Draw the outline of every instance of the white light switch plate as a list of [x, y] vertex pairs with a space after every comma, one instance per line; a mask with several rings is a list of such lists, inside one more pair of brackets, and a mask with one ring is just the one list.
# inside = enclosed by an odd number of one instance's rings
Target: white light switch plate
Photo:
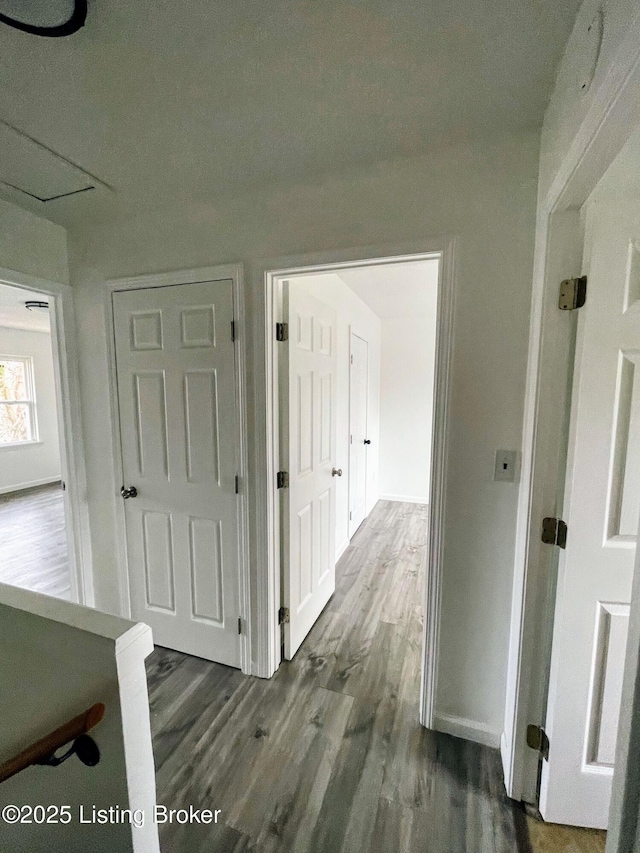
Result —
[[519, 476], [519, 469], [520, 455], [518, 451], [508, 450], [497, 450], [495, 457], [494, 480], [496, 481], [516, 483]]

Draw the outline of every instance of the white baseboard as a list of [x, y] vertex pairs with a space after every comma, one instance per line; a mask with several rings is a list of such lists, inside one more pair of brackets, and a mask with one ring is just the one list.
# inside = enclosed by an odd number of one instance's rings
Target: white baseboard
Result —
[[435, 716], [433, 728], [438, 731], [488, 746], [496, 748], [500, 746], [501, 738], [501, 732], [482, 723], [469, 719], [451, 715], [442, 714]]
[[421, 497], [391, 494], [381, 494], [379, 498], [381, 500], [387, 501], [404, 502], [419, 504], [428, 505], [429, 501], [429, 496]]
[[59, 474], [58, 476], [36, 480], [19, 484], [17, 484], [7, 487], [0, 487], [0, 494], [7, 494], [54, 483], [61, 481], [61, 477]]
[[348, 538], [336, 549], [336, 554], [335, 558], [337, 563], [348, 547], [349, 547], [350, 541]]

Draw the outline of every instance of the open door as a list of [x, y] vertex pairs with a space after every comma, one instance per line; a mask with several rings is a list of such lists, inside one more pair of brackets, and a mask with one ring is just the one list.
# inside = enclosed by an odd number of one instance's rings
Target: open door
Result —
[[587, 220], [585, 254], [588, 270], [588, 292], [586, 304], [580, 311], [573, 392], [565, 511], [568, 533], [566, 549], [560, 557], [546, 730], [550, 742], [548, 760], [542, 763], [540, 810], [546, 821], [600, 828], [607, 828], [619, 715], [640, 500], [640, 205], [637, 199], [617, 199], [589, 205]]
[[350, 384], [349, 407], [350, 434], [349, 457], [349, 536], [350, 540], [366, 517], [367, 446], [369, 442], [368, 435], [368, 384], [369, 378], [368, 355], [368, 342], [352, 331], [350, 337]]
[[283, 490], [283, 602], [289, 613], [289, 620], [285, 622], [284, 647], [286, 660], [292, 658], [335, 590], [335, 477], [342, 474], [334, 468], [336, 441], [337, 316], [335, 310], [306, 293], [303, 287], [290, 286], [286, 281], [283, 285], [284, 314], [289, 326], [289, 343], [283, 348], [282, 371], [282, 458], [289, 476], [289, 487]]

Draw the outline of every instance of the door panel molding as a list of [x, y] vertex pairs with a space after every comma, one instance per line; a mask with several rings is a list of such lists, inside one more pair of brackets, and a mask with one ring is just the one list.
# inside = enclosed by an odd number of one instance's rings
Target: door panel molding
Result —
[[[243, 630], [240, 639], [240, 668], [243, 673], [252, 675], [251, 646], [253, 629], [250, 592], [249, 555], [249, 507], [247, 433], [246, 350], [246, 330], [243, 268], [239, 263], [153, 274], [109, 280], [102, 283], [108, 357], [109, 399], [112, 424], [112, 449], [114, 464], [114, 481], [117, 486], [123, 482], [122, 453], [116, 367], [115, 328], [113, 310], [113, 294], [122, 291], [228, 280], [232, 282], [234, 320], [235, 324], [235, 381], [237, 416], [239, 427], [236, 455], [236, 467], [239, 479], [239, 487], [236, 501], [238, 524], [239, 607]], [[114, 508], [118, 545], [117, 559], [121, 614], [130, 619], [131, 614], [126, 547], [126, 531], [123, 501], [114, 495]], [[190, 315], [183, 332], [188, 338], [184, 346], [200, 346], [209, 341], [210, 323], [202, 324], [200, 316]]]

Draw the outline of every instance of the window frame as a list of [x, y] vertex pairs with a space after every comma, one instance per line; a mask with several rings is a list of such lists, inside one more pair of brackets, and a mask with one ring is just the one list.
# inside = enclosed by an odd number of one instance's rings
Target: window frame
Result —
[[34, 368], [34, 360], [32, 356], [0, 354], [0, 362], [10, 361], [21, 362], [24, 366], [25, 384], [27, 399], [8, 401], [0, 400], [0, 405], [26, 405], [29, 411], [30, 433], [30, 438], [20, 441], [4, 442], [0, 441], [0, 451], [30, 446], [41, 443], [38, 426]]

